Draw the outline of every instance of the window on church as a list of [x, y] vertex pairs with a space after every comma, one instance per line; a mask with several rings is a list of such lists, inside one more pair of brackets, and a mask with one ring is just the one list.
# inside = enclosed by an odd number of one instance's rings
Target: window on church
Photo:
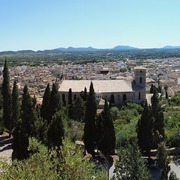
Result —
[[140, 77], [140, 84], [142, 84], [142, 77]]
[[141, 100], [141, 92], [139, 92], [139, 100]]
[[114, 95], [111, 95], [111, 100], [110, 101], [111, 103], [115, 103]]
[[74, 94], [74, 101], [77, 97], [76, 94]]
[[66, 104], [65, 95], [66, 94], [62, 94], [62, 101], [64, 104], [65, 105]]
[[125, 102], [127, 98], [125, 93], [124, 95], [123, 93], [123, 102]]

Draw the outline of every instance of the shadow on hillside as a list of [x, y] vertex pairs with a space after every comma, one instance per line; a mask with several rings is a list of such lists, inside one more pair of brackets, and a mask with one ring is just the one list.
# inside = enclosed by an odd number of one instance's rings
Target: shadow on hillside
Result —
[[6, 146], [0, 150], [0, 152], [1, 152], [12, 149], [12, 145], [10, 144]]
[[[6, 136], [0, 136], [0, 148], [4, 146], [8, 146], [7, 145], [9, 146], [9, 143], [11, 146], [13, 139], [10, 139]], [[3, 147], [3, 149], [4, 149], [4, 148]], [[2, 150], [1, 149], [1, 151], [2, 151]]]

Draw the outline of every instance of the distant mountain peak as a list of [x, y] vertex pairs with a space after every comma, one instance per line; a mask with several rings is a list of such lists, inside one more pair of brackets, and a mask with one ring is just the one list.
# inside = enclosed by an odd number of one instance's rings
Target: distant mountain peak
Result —
[[125, 45], [119, 45], [117, 46], [116, 46], [112, 49], [115, 50], [126, 50], [139, 49], [137, 48]]
[[168, 45], [166, 46], [165, 46], [161, 49], [179, 49], [180, 47], [180, 46], [174, 46]]
[[96, 49], [90, 46], [88, 47], [71, 47], [71, 46], [67, 48], [57, 48], [54, 50], [67, 51], [92, 51], [96, 50]]

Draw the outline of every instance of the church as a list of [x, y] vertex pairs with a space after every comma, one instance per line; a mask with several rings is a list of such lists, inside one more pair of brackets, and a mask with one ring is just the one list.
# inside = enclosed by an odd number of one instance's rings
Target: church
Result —
[[131, 101], [137, 103], [141, 103], [145, 101], [146, 97], [146, 68], [140, 66], [138, 67], [134, 67], [134, 73], [133, 80], [81, 80], [63, 80], [60, 85], [59, 90], [59, 92], [63, 100], [64, 99], [67, 103], [68, 101], [68, 94], [70, 87], [72, 91], [72, 98], [74, 99], [78, 96], [79, 96], [82, 91], [84, 91], [85, 87], [86, 87], [88, 93], [91, 82], [93, 83], [97, 104], [101, 101], [106, 99], [109, 103], [110, 101], [113, 106], [122, 106], [125, 101]]

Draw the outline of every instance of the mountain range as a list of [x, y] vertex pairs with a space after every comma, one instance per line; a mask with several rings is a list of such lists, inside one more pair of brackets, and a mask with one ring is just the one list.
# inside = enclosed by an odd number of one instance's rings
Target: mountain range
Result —
[[[57, 51], [70, 52], [79, 52], [94, 51], [108, 51], [106, 50], [115, 51], [131, 50], [137, 50], [139, 49], [140, 50], [144, 48], [140, 48], [124, 45], [119, 45], [117, 46], [116, 46], [112, 48], [104, 48], [106, 49], [100, 48], [94, 48], [90, 46], [88, 47], [72, 47], [64, 48], [60, 48], [52, 49], [56, 51], [59, 50]], [[150, 49], [158, 49], [162, 50], [165, 49], [163, 50], [170, 49], [180, 49], [180, 46], [173, 46], [167, 45], [169, 46], [165, 46], [161, 48], [147, 48]]]
[[[23, 53], [40, 52], [46, 52], [44, 53], [53, 52], [58, 52], [56, 53], [61, 52], [85, 52], [102, 51], [118, 51], [135, 50], [141, 50], [144, 48], [140, 48], [124, 45], [119, 45], [117, 46], [116, 46], [112, 48], [94, 48], [90, 46], [88, 47], [73, 47], [63, 48], [59, 48], [48, 50], [41, 50], [37, 51], [29, 50], [10, 51], [3, 51], [5, 52], [0, 51], [2, 53], [6, 52], [7, 53], [23, 52]], [[180, 49], [180, 46], [172, 46], [169, 45], [165, 46], [161, 48], [145, 48], [148, 50], [152, 49], [167, 50]]]

